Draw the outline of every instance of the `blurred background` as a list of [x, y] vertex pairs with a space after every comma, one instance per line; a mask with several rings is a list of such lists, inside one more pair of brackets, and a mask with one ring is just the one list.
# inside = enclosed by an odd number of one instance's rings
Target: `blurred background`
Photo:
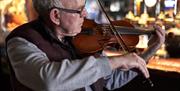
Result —
[[[145, 79], [139, 76], [129, 83], [121, 88], [115, 91], [134, 91], [132, 90], [141, 91], [180, 91], [180, 0], [101, 0], [104, 8], [111, 20], [111, 21], [126, 20], [136, 28], [141, 28], [145, 29], [152, 28], [154, 24], [159, 24], [162, 28], [166, 30], [166, 41], [157, 52], [147, 65], [151, 75], [151, 78], [154, 84], [154, 87], [150, 87], [148, 83], [144, 82]], [[5, 46], [4, 42], [6, 37], [11, 31], [18, 26], [33, 20], [37, 18], [37, 15], [33, 8], [31, 0], [0, 0], [0, 75], [1, 91], [10, 91], [10, 84], [9, 79], [10, 75], [5, 50]], [[86, 7], [88, 14], [86, 18], [94, 21], [99, 24], [109, 24], [106, 17], [99, 6], [96, 0], [87, 0]], [[148, 35], [143, 34], [139, 36], [139, 42], [136, 46], [137, 49], [147, 49]]]

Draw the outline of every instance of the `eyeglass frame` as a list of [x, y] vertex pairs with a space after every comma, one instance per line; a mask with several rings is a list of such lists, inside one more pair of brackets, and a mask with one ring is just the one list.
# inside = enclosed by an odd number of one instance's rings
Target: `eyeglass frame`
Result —
[[80, 13], [82, 13], [84, 9], [86, 4], [86, 0], [85, 0], [85, 4], [84, 5], [81, 9], [81, 10], [68, 9], [64, 8], [56, 7], [51, 8], [51, 10], [55, 8], [63, 11], [69, 13], [76, 13], [80, 15], [82, 14]]
[[83, 6], [81, 10], [79, 10], [69, 9], [57, 7], [54, 7], [51, 9], [56, 8], [65, 12], [70, 13], [74, 13], [81, 14], [84, 8]]

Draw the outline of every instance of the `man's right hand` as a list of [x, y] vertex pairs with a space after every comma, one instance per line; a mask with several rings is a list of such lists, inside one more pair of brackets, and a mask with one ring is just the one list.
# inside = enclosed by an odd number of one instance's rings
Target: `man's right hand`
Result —
[[112, 57], [111, 57], [109, 61], [110, 63], [111, 68], [114, 69], [118, 69], [116, 68], [126, 71], [126, 70], [135, 69], [133, 68], [137, 69], [142, 72], [142, 74], [146, 77], [144, 78], [148, 78], [150, 77], [149, 72], [146, 66], [145, 60], [143, 59], [135, 53], [130, 53], [128, 54], [120, 56]]

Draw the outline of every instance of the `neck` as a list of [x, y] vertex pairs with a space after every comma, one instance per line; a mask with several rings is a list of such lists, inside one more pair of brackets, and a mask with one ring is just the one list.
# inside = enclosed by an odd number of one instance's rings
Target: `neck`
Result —
[[65, 36], [63, 36], [59, 34], [56, 35], [60, 42], [61, 41], [62, 42], [64, 37]]
[[61, 33], [62, 29], [61, 31], [60, 28], [56, 26], [51, 23], [49, 22], [51, 21], [45, 20], [44, 19], [43, 23], [47, 30], [48, 29], [57, 39], [58, 37], [58, 40], [62, 42], [64, 37], [63, 33]]

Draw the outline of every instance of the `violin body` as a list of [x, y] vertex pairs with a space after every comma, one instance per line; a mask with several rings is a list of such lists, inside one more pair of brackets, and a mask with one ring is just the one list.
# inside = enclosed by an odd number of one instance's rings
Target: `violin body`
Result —
[[[115, 36], [115, 35], [109, 28], [108, 24], [98, 24], [96, 23], [92, 20], [85, 19], [85, 20], [83, 24], [81, 33], [80, 33], [73, 38], [72, 42], [76, 49], [79, 53], [80, 54], [92, 54], [102, 50], [107, 46], [113, 44], [118, 44], [118, 42]], [[127, 33], [121, 35], [123, 40], [128, 47], [131, 48], [135, 48], [135, 47], [139, 41], [139, 35], [135, 34]], [[133, 28], [134, 26], [128, 22], [124, 20], [119, 20], [121, 21], [115, 21], [112, 23], [116, 26], [124, 26]], [[116, 30], [120, 32], [122, 30]]]

